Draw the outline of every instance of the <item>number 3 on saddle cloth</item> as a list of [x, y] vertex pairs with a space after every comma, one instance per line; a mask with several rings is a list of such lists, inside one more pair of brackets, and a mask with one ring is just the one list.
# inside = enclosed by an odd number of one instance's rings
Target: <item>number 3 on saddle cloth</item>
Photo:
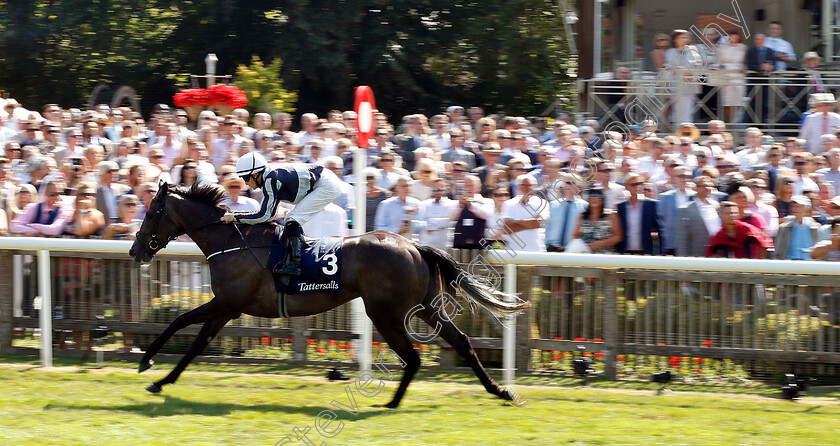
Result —
[[[337, 291], [341, 291], [340, 275], [343, 239], [338, 236], [319, 239], [306, 238], [302, 248], [301, 258], [302, 264], [300, 276], [291, 276], [274, 275], [274, 282], [278, 294], [302, 294]], [[272, 240], [268, 268], [271, 271], [275, 265], [286, 258], [287, 249], [279, 244], [279, 233], [282, 228], [278, 227]], [[286, 284], [282, 279], [285, 277], [289, 278]]]

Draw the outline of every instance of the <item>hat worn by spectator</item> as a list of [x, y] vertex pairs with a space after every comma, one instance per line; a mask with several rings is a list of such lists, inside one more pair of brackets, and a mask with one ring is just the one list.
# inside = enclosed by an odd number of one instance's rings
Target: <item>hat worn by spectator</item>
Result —
[[484, 154], [495, 154], [497, 155], [502, 153], [502, 151], [498, 144], [491, 143], [487, 143], [489, 144], [486, 144], [481, 152]]
[[238, 184], [244, 189], [246, 184], [244, 180], [237, 176], [229, 176], [222, 184], [224, 188], [228, 189], [230, 185], [234, 184]]
[[453, 105], [454, 106], [450, 106], [445, 110], [450, 114], [457, 110], [463, 112], [464, 110], [465, 109], [461, 106]]
[[466, 162], [462, 161], [453, 161], [452, 164], [453, 168], [460, 168], [465, 170], [468, 168], [468, 164]]
[[807, 51], [809, 52], [804, 53], [801, 59], [803, 62], [810, 59], [817, 59], [822, 60], [822, 58], [817, 52], [811, 51]]
[[700, 137], [701, 133], [694, 123], [686, 122], [680, 124], [678, 129], [675, 133], [676, 136], [681, 137], [689, 137], [692, 141], [696, 141]]
[[824, 104], [833, 104], [837, 101], [832, 93], [813, 93], [811, 97], [815, 105]]
[[803, 195], [795, 195], [791, 197], [791, 202], [795, 203], [799, 205], [807, 207], [811, 207], [811, 200], [807, 197]]
[[4, 107], [4, 108], [15, 107], [20, 107], [20, 103], [16, 100], [13, 98], [9, 98], [11, 99], [7, 99], [5, 104]]

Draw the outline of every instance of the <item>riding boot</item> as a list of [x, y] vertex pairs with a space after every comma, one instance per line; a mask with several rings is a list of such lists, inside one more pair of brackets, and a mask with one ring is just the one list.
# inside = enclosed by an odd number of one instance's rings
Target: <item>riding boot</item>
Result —
[[288, 240], [288, 254], [286, 263], [281, 273], [295, 276], [300, 275], [302, 263], [301, 250], [303, 239], [302, 235]]
[[301, 263], [301, 248], [303, 240], [302, 229], [298, 223], [294, 221], [290, 221], [286, 226], [280, 240], [281, 244], [286, 248], [287, 254], [284, 260], [281, 264], [276, 265], [273, 271], [274, 274], [293, 275], [300, 275]]

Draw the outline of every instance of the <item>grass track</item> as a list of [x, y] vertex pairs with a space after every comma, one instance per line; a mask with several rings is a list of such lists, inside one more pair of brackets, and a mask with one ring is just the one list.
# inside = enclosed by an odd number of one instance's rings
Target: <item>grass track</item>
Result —
[[[675, 392], [655, 397], [653, 384], [637, 382], [595, 382], [591, 388], [578, 388], [574, 379], [534, 374], [519, 379], [517, 389], [528, 404], [512, 407], [484, 392], [471, 374], [424, 371], [411, 387], [398, 410], [371, 408], [371, 404], [388, 402], [397, 384], [389, 381], [382, 393], [372, 399], [353, 392], [361, 411], [356, 415], [334, 409], [342, 428], [332, 439], [323, 438], [313, 429], [308, 436], [318, 444], [405, 445], [515, 445], [524, 444], [637, 445], [837, 444], [840, 433], [840, 390], [813, 391], [797, 404], [778, 399], [776, 387], [703, 387], [674, 384]], [[284, 366], [198, 365], [189, 369], [175, 385], [166, 387], [161, 395], [150, 395], [143, 390], [148, 383], [163, 376], [173, 365], [159, 364], [141, 376], [134, 373], [133, 364], [112, 362], [103, 370], [64, 366], [48, 370], [34, 367], [30, 359], [0, 356], [0, 415], [0, 445], [274, 445], [295, 428], [312, 427], [318, 414], [336, 400], [347, 403], [344, 387], [353, 381], [330, 383], [321, 377], [324, 369]], [[286, 444], [305, 444], [296, 440]]]

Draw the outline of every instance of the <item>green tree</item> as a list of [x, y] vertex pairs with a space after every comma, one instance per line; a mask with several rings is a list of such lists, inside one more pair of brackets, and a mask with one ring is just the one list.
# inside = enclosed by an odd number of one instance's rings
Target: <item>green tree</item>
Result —
[[354, 86], [364, 84], [374, 87], [378, 108], [392, 115], [418, 111], [435, 113], [452, 104], [483, 106], [486, 110], [522, 114], [537, 114], [558, 98], [570, 96], [571, 80], [569, 73], [575, 61], [563, 36], [562, 16], [555, 2], [544, 0], [522, 0], [514, 2], [497, 0], [458, 2], [439, 0], [392, 1], [376, 0], [330, 4], [309, 0], [300, 0], [283, 8], [287, 18], [282, 27], [280, 52], [285, 62], [284, 75], [300, 93], [299, 109], [323, 112], [331, 108], [346, 108]]
[[0, 90], [15, 97], [32, 109], [49, 102], [56, 102], [65, 107], [82, 105], [97, 84], [130, 85], [143, 95], [146, 103], [169, 102], [176, 86], [186, 87], [189, 73], [204, 73], [204, 55], [213, 51], [220, 57], [218, 73], [232, 73], [238, 64], [247, 63], [253, 53], [267, 60], [273, 59], [272, 46], [279, 24], [265, 13], [277, 5], [271, 0], [187, 0], [176, 2], [164, 0], [20, 0], [0, 2], [0, 65]]
[[435, 113], [452, 104], [483, 106], [488, 111], [536, 115], [558, 98], [570, 95], [574, 59], [564, 39], [562, 17], [554, 0], [465, 0], [359, 0], [278, 2], [265, 0], [0, 0], [0, 91], [13, 96], [32, 109], [52, 101], [66, 107], [82, 105], [97, 84], [131, 85], [140, 93], [143, 106], [170, 101], [175, 89], [189, 86], [188, 73], [204, 73], [204, 56], [211, 51], [219, 56], [218, 74], [230, 74], [256, 54], [270, 71], [279, 57], [284, 62], [275, 66], [286, 89], [298, 92], [297, 110], [323, 113], [332, 108], [349, 109], [355, 85], [373, 86], [379, 108], [393, 117], [412, 112]]
[[247, 109], [252, 113], [265, 112], [273, 114], [277, 112], [295, 112], [294, 105], [297, 101], [297, 93], [286, 91], [283, 87], [283, 82], [279, 75], [282, 65], [281, 58], [276, 58], [266, 67], [257, 55], [252, 57], [250, 66], [240, 65], [236, 69], [235, 81], [236, 85], [245, 92], [249, 99]]

